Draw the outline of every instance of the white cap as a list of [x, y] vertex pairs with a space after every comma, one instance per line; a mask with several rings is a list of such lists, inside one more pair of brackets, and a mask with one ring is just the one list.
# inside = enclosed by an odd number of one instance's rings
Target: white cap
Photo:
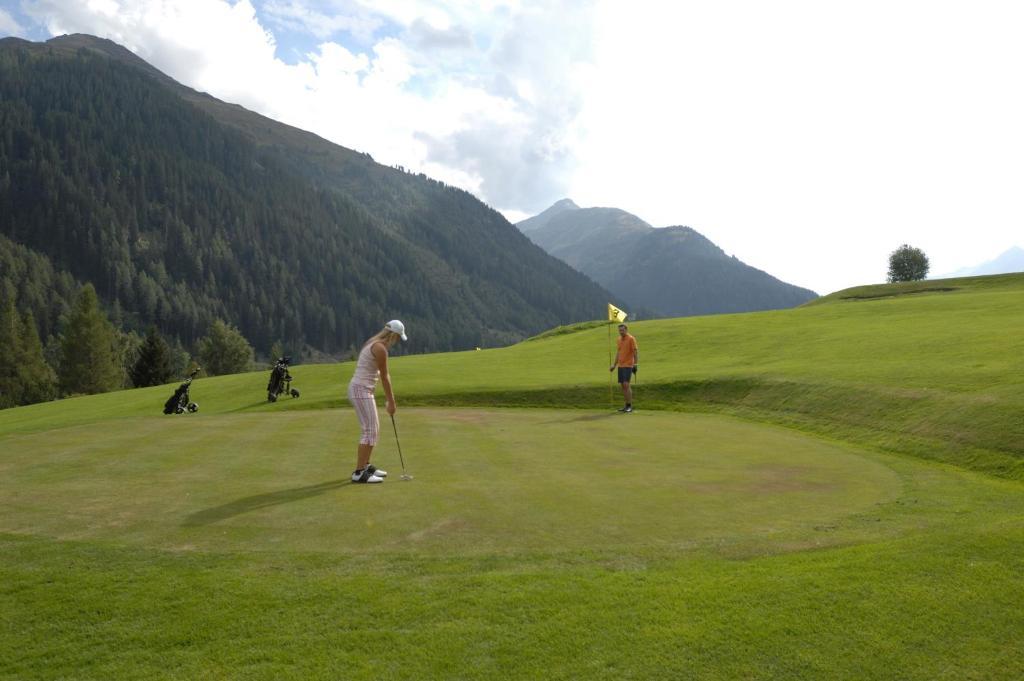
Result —
[[400, 320], [390, 320], [385, 326], [386, 329], [394, 333], [398, 333], [403, 341], [407, 341], [408, 339], [405, 330], [405, 325]]

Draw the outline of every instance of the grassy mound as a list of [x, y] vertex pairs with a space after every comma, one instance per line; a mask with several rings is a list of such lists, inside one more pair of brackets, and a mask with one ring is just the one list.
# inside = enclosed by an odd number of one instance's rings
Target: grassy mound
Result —
[[927, 280], [855, 287], [841, 290], [806, 303], [804, 307], [846, 301], [863, 301], [897, 297], [907, 295], [929, 293], [948, 293], [952, 292], [971, 293], [991, 291], [1020, 289], [1021, 285], [1022, 273], [991, 275], [947, 279]]

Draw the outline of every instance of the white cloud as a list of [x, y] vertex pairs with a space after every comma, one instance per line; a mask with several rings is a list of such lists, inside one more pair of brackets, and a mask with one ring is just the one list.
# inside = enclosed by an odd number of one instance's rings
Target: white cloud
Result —
[[5, 36], [25, 36], [25, 30], [9, 12], [0, 7], [0, 35]]
[[[428, 50], [433, 49], [460, 48], [467, 49], [473, 47], [473, 42], [468, 30], [462, 26], [441, 28], [432, 25], [423, 19], [418, 19], [408, 28], [414, 43], [418, 48]], [[449, 24], [446, 20], [443, 24]]]
[[370, 42], [374, 35], [384, 24], [384, 20], [356, 2], [336, 2], [329, 12], [322, 11], [322, 7], [309, 5], [299, 0], [270, 0], [261, 4], [261, 9], [271, 23], [292, 30], [304, 31], [323, 42], [338, 33], [347, 32], [362, 42]]

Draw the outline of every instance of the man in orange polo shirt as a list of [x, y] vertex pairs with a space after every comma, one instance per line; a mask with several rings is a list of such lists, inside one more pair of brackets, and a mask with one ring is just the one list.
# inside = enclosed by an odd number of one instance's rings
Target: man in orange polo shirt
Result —
[[638, 351], [636, 339], [628, 333], [628, 327], [624, 324], [619, 324], [618, 329], [619, 333], [618, 346], [615, 363], [610, 367], [610, 371], [614, 371], [618, 366], [618, 381], [621, 387], [625, 401], [625, 406], [617, 411], [631, 414], [633, 410], [632, 403], [631, 377], [637, 373]]

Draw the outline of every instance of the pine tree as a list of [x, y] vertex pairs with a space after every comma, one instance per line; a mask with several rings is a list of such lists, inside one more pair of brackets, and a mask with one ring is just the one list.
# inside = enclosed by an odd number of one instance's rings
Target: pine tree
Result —
[[81, 289], [73, 307], [62, 341], [60, 371], [60, 387], [64, 394], [90, 394], [106, 392], [120, 388], [122, 379], [122, 369], [119, 365], [115, 348], [115, 331], [99, 306], [98, 299], [93, 284], [86, 284]]
[[22, 319], [19, 348], [20, 354], [17, 364], [17, 371], [22, 389], [21, 404], [31, 404], [55, 399], [57, 391], [57, 378], [55, 372], [45, 360], [43, 347], [38, 334], [34, 317], [31, 312], [27, 312]]
[[144, 340], [137, 359], [130, 372], [133, 385], [137, 387], [144, 387], [164, 384], [170, 381], [175, 375], [174, 361], [170, 347], [157, 330], [155, 325], [151, 325]]
[[19, 378], [17, 374], [17, 362], [20, 344], [17, 314], [14, 307], [13, 299], [5, 293], [0, 299], [0, 409], [16, 406], [21, 403], [21, 388]]
[[137, 361], [144, 339], [140, 334], [134, 331], [125, 331], [117, 329], [115, 324], [115, 341], [114, 346], [117, 363], [121, 370], [121, 387], [129, 388], [133, 386], [131, 371]]

